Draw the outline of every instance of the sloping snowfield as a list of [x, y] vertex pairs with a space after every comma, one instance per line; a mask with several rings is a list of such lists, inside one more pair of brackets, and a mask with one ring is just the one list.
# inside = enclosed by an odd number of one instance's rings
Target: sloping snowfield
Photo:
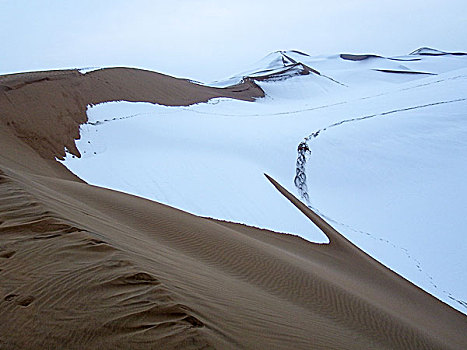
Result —
[[267, 173], [321, 214], [341, 233], [376, 259], [430, 293], [463, 312], [467, 312], [467, 261], [466, 257], [467, 193], [467, 56], [446, 54], [431, 49], [420, 49], [409, 55], [390, 58], [376, 56], [344, 55], [313, 57], [296, 51], [278, 52], [269, 55], [249, 71], [214, 85], [228, 85], [246, 77], [253, 79], [265, 90], [266, 97], [253, 103], [221, 99], [189, 107], [168, 107], [144, 103], [114, 102], [88, 108], [89, 123], [81, 126], [81, 139], [76, 142], [83, 157], [67, 156], [64, 163], [70, 170], [89, 183], [126, 192], [158, 201], [195, 214], [299, 235], [313, 242], [325, 243], [328, 239], [269, 184], [263, 174]]

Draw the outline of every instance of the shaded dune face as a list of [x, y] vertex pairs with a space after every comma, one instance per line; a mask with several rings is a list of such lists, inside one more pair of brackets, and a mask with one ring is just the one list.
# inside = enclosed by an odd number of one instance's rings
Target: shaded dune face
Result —
[[78, 349], [346, 349], [461, 349], [467, 347], [465, 316], [437, 300], [386, 268], [353, 245], [270, 177], [271, 184], [328, 236], [331, 244], [313, 244], [297, 237], [199, 217], [141, 198], [85, 184], [53, 159], [64, 155], [64, 147], [77, 155], [73, 140], [78, 137], [79, 125], [86, 121], [86, 106], [109, 100], [147, 101], [170, 105], [186, 105], [222, 96], [251, 100], [262, 96], [262, 90], [249, 81], [232, 88], [215, 89], [150, 72], [119, 68], [92, 72], [83, 76], [76, 71], [30, 73], [0, 78], [0, 331], [0, 349], [40, 349], [55, 348]]
[[197, 330], [205, 326], [186, 305], [179, 303], [169, 290], [155, 277], [129, 259], [122, 251], [108, 243], [104, 237], [84, 226], [68, 220], [44, 203], [47, 199], [24, 190], [25, 183], [19, 183], [2, 174], [2, 182], [0, 192], [2, 203], [0, 210], [3, 222], [0, 228], [2, 239], [0, 258], [2, 281], [1, 291], [2, 325], [0, 332], [0, 344], [2, 349], [51, 348], [90, 348], [103, 344], [109, 348], [147, 348], [142, 343], [154, 342], [165, 348], [205, 348], [209, 343]]

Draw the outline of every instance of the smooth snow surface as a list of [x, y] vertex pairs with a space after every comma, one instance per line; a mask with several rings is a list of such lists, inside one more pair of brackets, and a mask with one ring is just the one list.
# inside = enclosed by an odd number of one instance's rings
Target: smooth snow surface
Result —
[[[430, 293], [463, 312], [467, 312], [467, 261], [466, 257], [467, 192], [467, 55], [412, 55], [389, 58], [373, 56], [360, 60], [347, 60], [338, 55], [327, 57], [313, 57], [294, 51], [270, 54], [255, 67], [218, 85], [234, 83], [245, 77], [254, 78], [268, 96], [253, 103], [221, 99], [189, 107], [167, 107], [143, 103], [116, 102], [99, 105], [88, 109], [89, 122], [81, 127], [81, 139], [76, 142], [83, 158], [68, 155], [64, 163], [73, 172], [90, 183], [146, 197], [200, 215], [296, 234], [315, 242], [327, 242], [327, 238], [274, 189], [262, 173], [267, 173], [321, 214], [341, 233], [376, 259]], [[304, 141], [310, 151], [304, 155], [305, 162], [301, 169], [296, 169], [297, 147]], [[302, 174], [301, 191], [296, 187], [296, 171]]]

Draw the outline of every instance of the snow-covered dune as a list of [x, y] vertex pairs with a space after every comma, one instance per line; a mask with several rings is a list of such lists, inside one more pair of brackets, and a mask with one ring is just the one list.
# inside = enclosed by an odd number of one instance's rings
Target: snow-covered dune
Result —
[[298, 235], [315, 242], [327, 242], [327, 238], [277, 191], [264, 176], [266, 172], [321, 214], [349, 239], [378, 260], [432, 294], [465, 313], [467, 309], [465, 239], [467, 192], [463, 177], [467, 170], [467, 56], [434, 53], [426, 48], [408, 55], [388, 58], [375, 55], [341, 55], [313, 57], [299, 51], [279, 51], [269, 55], [245, 72], [213, 85], [228, 86], [250, 78], [265, 91], [266, 97], [252, 102], [218, 99], [188, 107], [168, 107], [146, 103], [114, 102], [88, 107], [88, 124], [81, 125], [81, 139], [76, 142], [82, 158], [68, 154], [64, 163], [71, 171], [89, 183], [134, 194], [161, 202], [192, 213]]

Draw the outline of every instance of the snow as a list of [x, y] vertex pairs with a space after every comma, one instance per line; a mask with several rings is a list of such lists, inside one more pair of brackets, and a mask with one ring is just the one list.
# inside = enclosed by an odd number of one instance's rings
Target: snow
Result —
[[[467, 186], [464, 181], [467, 165], [467, 57], [449, 55], [437, 56], [401, 56], [394, 58], [374, 57], [361, 61], [343, 60], [339, 55], [312, 57], [292, 51], [279, 51], [268, 56], [252, 69], [228, 80], [235, 83], [247, 76], [257, 76], [266, 69], [281, 70], [293, 60], [317, 70], [322, 74], [286, 76], [282, 80], [258, 81], [268, 96], [253, 103], [221, 99], [187, 107], [168, 107], [144, 103], [114, 102], [88, 108], [89, 123], [81, 126], [81, 139], [76, 142], [83, 158], [67, 155], [64, 164], [73, 172], [90, 183], [146, 197], [196, 214], [299, 235], [313, 242], [326, 243], [327, 238], [271, 186], [262, 173], [267, 173], [296, 195], [301, 195], [294, 183], [298, 145], [306, 139], [311, 152], [306, 158], [304, 171], [310, 206], [320, 213], [345, 236], [376, 259], [430, 293], [463, 312], [467, 311], [466, 251], [465, 228], [467, 224]], [[436, 75], [386, 73], [375, 69], [422, 71]], [[318, 131], [318, 137], [309, 136]]]
[[443, 55], [447, 53], [440, 50], [439, 50], [427, 47], [422, 47], [418, 49], [417, 49], [410, 53], [410, 55], [422, 55], [426, 54], [431, 55]]
[[[97, 125], [88, 124], [81, 127], [81, 138], [76, 144], [83, 155], [82, 159], [67, 157], [66, 166], [90, 183], [115, 189], [156, 200], [199, 215], [223, 219], [284, 232], [305, 232], [310, 239], [327, 242], [326, 238], [297, 210], [288, 204], [264, 177], [263, 173], [272, 171], [276, 164], [276, 159], [269, 154], [281, 154], [280, 158], [290, 160], [284, 177], [290, 184], [293, 177], [296, 138], [289, 138], [289, 147], [281, 149], [280, 145], [269, 141], [277, 137], [277, 126], [273, 131], [267, 127], [268, 123], [280, 125], [269, 118], [252, 117], [246, 118], [226, 117], [196, 113], [200, 109], [195, 107], [186, 109], [166, 107], [143, 103], [117, 102], [95, 106], [89, 110], [89, 121]], [[236, 105], [249, 109], [245, 102], [220, 101], [220, 108], [223, 104]], [[130, 115], [134, 117], [108, 122], [104, 121]]]
[[103, 68], [101, 67], [88, 67], [84, 68], [78, 69], [79, 73], [83, 74], [83, 75], [87, 73], [101, 69]]
[[[438, 74], [464, 68], [466, 64], [466, 56], [448, 55], [442, 56], [420, 56], [414, 52], [408, 55], [393, 57], [384, 57], [373, 55], [366, 59], [359, 61], [344, 60], [340, 55], [324, 56], [305, 56], [294, 51], [278, 51], [268, 55], [245, 71], [222, 82], [214, 82], [213, 85], [220, 86], [227, 86], [238, 82], [245, 77], [253, 77], [266, 74], [265, 69], [276, 71], [300, 62], [316, 70], [323, 75], [331, 77], [336, 81], [353, 88], [358, 88], [360, 95], [366, 87], [368, 93], [374, 90], [375, 84], [391, 88], [396, 84], [422, 78], [409, 74], [394, 74], [378, 71], [385, 70]], [[424, 54], [428, 48], [423, 48], [416, 51]]]

